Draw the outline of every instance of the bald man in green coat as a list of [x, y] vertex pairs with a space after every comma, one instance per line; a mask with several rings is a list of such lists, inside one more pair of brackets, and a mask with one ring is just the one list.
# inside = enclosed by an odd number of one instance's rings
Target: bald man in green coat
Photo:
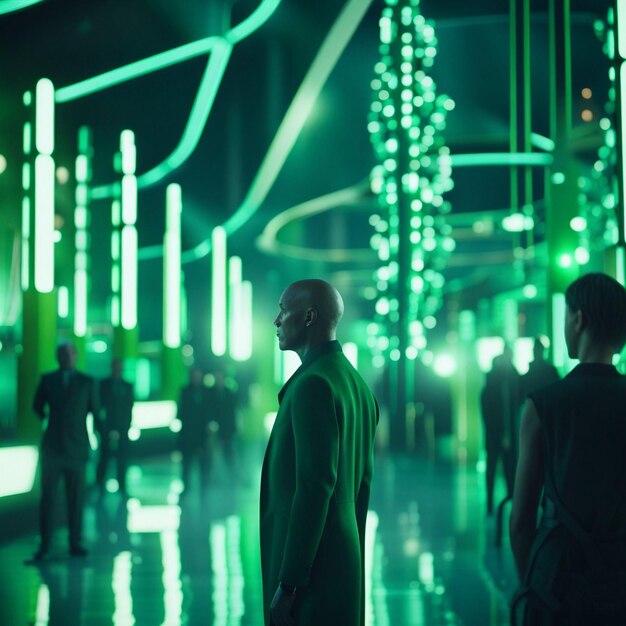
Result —
[[373, 467], [374, 436], [378, 419], [378, 406], [369, 388], [344, 355], [336, 336], [336, 328], [343, 313], [343, 301], [335, 288], [320, 279], [295, 282], [282, 293], [275, 322], [280, 349], [296, 351], [303, 363], [279, 393], [280, 406], [268, 444], [262, 471], [260, 507], [261, 543], [265, 621], [266, 626], [360, 626], [364, 624], [364, 559], [365, 529]]

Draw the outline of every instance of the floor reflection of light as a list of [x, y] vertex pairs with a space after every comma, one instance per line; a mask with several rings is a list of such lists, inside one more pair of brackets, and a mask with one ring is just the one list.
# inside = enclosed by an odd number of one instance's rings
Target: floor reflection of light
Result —
[[38, 591], [35, 620], [35, 626], [47, 626], [49, 623], [50, 595], [49, 589], [47, 585], [41, 584]]
[[213, 592], [212, 596], [214, 609], [213, 622], [214, 626], [227, 626], [228, 609], [227, 604], [227, 595], [228, 579], [226, 559], [226, 529], [224, 523], [214, 523], [211, 528], [210, 533], [210, 540], [213, 580]]
[[245, 611], [243, 596], [244, 583], [243, 568], [241, 557], [241, 519], [236, 516], [229, 516], [225, 523], [217, 522], [212, 525], [210, 533], [210, 539], [213, 579], [213, 590], [214, 626], [239, 626]]
[[162, 552], [164, 599], [164, 605], [165, 615], [162, 626], [180, 626], [182, 615], [183, 596], [181, 578], [181, 558], [177, 530], [165, 530], [160, 533], [161, 546]]
[[367, 518], [365, 542], [365, 626], [388, 626], [390, 622], [387, 605], [387, 591], [384, 584], [382, 568], [383, 554], [383, 547], [377, 535], [379, 520], [378, 514], [373, 511], [368, 511]]
[[114, 596], [115, 611], [113, 617], [113, 626], [133, 626], [135, 623], [133, 612], [133, 603], [130, 588], [132, 573], [132, 566], [131, 553], [127, 550], [116, 555], [114, 560], [112, 580], [112, 588]]
[[227, 519], [226, 528], [227, 552], [226, 554], [228, 567], [229, 599], [229, 626], [238, 626], [241, 622], [245, 607], [243, 599], [244, 580], [241, 556], [241, 522], [239, 516], [231, 516]]

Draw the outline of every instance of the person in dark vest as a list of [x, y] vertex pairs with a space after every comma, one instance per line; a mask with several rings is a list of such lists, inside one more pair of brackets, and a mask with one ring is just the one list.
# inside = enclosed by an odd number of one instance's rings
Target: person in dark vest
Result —
[[190, 370], [190, 380], [188, 385], [182, 389], [178, 405], [177, 417], [181, 423], [181, 430], [179, 434], [179, 446], [182, 453], [182, 476], [185, 492], [189, 490], [192, 469], [195, 464], [199, 465], [201, 486], [204, 491], [208, 483], [211, 459], [209, 419], [210, 415], [210, 402], [209, 391], [203, 381], [203, 373], [200, 368], [195, 367]]
[[58, 346], [56, 354], [60, 369], [42, 376], [36, 390], [33, 407], [36, 414], [43, 420], [47, 419], [41, 446], [41, 456], [40, 545], [33, 557], [34, 562], [45, 558], [50, 548], [53, 528], [53, 520], [58, 482], [62, 476], [65, 481], [70, 554], [77, 557], [87, 556], [87, 551], [82, 544], [83, 513], [85, 485], [85, 471], [90, 448], [86, 422], [88, 414], [98, 415], [97, 391], [93, 378], [76, 370], [76, 348], [71, 342], [63, 342]]
[[261, 477], [260, 512], [261, 556], [265, 626], [360, 626], [365, 623], [365, 530], [373, 468], [374, 439], [379, 413], [376, 401], [367, 385], [344, 355], [336, 336], [336, 329], [343, 312], [343, 301], [335, 288], [320, 279], [295, 282], [283, 292], [279, 303], [280, 311], [274, 322], [280, 349], [295, 351], [303, 363], [279, 392], [279, 409], [266, 450]]
[[534, 360], [529, 365], [528, 372], [522, 376], [522, 380], [521, 385], [523, 398], [538, 390], [559, 380], [560, 377], [556, 368], [544, 358], [545, 347], [541, 339], [537, 337], [534, 342], [533, 349]]
[[96, 476], [96, 482], [102, 494], [104, 492], [107, 467], [111, 458], [115, 456], [117, 463], [117, 476], [120, 493], [126, 496], [126, 477], [129, 443], [128, 432], [131, 423], [134, 400], [133, 385], [122, 378], [123, 364], [122, 360], [117, 358], [112, 361], [111, 376], [100, 382], [99, 393], [101, 412], [98, 422], [98, 428], [100, 435], [100, 453]]
[[235, 459], [235, 437], [237, 432], [236, 415], [236, 400], [235, 393], [226, 386], [224, 373], [219, 370], [215, 372], [215, 383], [210, 392], [210, 409], [212, 420], [218, 423], [218, 438], [226, 461], [232, 470]]
[[[563, 379], [532, 393], [527, 401], [521, 422], [520, 451], [510, 523], [511, 544], [522, 586], [513, 607], [513, 616], [526, 625], [571, 626], [602, 626], [626, 624], [626, 506], [626, 380], [612, 364], [614, 354], [619, 353], [626, 342], [626, 289], [606, 274], [592, 273], [575, 280], [566, 290], [565, 338], [570, 358], [579, 360], [579, 364]], [[542, 515], [538, 525], [536, 520], [543, 490]]]
[[481, 405], [485, 434], [485, 440], [487, 461], [486, 474], [487, 500], [487, 512], [490, 516], [493, 512], [495, 479], [498, 463], [502, 460], [508, 495], [512, 495], [516, 458], [515, 449], [520, 402], [520, 377], [513, 364], [511, 348], [506, 345], [502, 353], [494, 359], [491, 371], [487, 373], [485, 385], [481, 394]]

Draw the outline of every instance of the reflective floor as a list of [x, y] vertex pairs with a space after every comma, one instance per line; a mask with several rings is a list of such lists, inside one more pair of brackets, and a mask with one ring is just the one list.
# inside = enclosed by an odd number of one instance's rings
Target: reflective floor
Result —
[[[66, 530], [58, 530], [50, 559], [37, 567], [23, 564], [37, 547], [37, 536], [31, 535], [0, 545], [0, 625], [9, 626], [26, 624], [64, 626], [99, 626], [258, 625], [262, 625], [260, 568], [257, 521], [258, 486], [262, 449], [247, 449], [234, 472], [218, 460], [205, 496], [193, 491], [182, 497], [177, 459], [163, 458], [132, 467], [129, 476], [129, 501], [112, 492], [100, 500], [94, 494], [86, 511], [85, 539], [91, 554], [84, 560], [68, 558]], [[441, 626], [445, 625], [496, 626], [508, 624], [507, 598], [515, 586], [512, 560], [506, 541], [501, 551], [493, 548], [494, 520], [485, 518], [484, 476], [474, 468], [462, 469], [447, 463], [379, 457], [369, 516], [367, 544], [367, 625]]]

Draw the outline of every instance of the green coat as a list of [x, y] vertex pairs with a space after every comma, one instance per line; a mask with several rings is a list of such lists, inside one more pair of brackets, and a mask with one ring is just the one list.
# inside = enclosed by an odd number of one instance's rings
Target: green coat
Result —
[[269, 606], [280, 581], [298, 587], [294, 609], [298, 626], [359, 626], [364, 624], [364, 554], [365, 528], [373, 469], [374, 436], [378, 418], [378, 408], [374, 397], [364, 381], [342, 353], [340, 343], [334, 340], [315, 349], [279, 393], [280, 408], [268, 443], [262, 471], [260, 509], [260, 528], [265, 624], [269, 626]]

